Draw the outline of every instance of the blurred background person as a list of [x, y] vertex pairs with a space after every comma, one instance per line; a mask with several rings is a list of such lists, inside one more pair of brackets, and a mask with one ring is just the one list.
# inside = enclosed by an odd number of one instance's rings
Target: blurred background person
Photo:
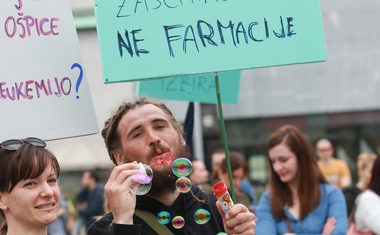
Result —
[[318, 164], [322, 172], [329, 183], [339, 188], [340, 189], [344, 187], [348, 186], [352, 183], [351, 174], [347, 163], [344, 161], [333, 157], [334, 149], [331, 143], [328, 139], [323, 138], [316, 142], [316, 153], [319, 159]]
[[76, 196], [76, 202], [75, 204], [73, 200], [72, 203], [75, 207], [75, 215], [71, 215], [72, 227], [71, 232], [72, 230], [73, 235], [81, 235], [86, 233], [86, 227], [85, 225], [83, 216], [79, 215], [79, 210], [87, 206], [87, 198], [89, 190], [87, 186], [85, 185], [84, 184], [83, 178], [84, 172], [82, 174], [81, 187], [77, 193]]
[[371, 174], [373, 163], [376, 158], [376, 154], [362, 153], [358, 155], [357, 160], [357, 168], [358, 176], [359, 178], [357, 183], [343, 188], [342, 190], [344, 194], [346, 201], [348, 215], [350, 215], [354, 205], [357, 197], [360, 193], [362, 191], [367, 187], [369, 182], [371, 178]]
[[357, 229], [360, 231], [371, 232], [374, 234], [380, 234], [380, 157], [377, 156], [373, 164], [372, 171], [372, 175], [368, 185], [364, 191], [357, 197], [356, 203], [357, 203], [354, 216]]
[[[232, 177], [232, 182], [236, 199], [236, 203], [240, 203], [250, 208], [252, 205], [252, 201], [248, 195], [243, 191], [240, 190], [242, 182], [247, 176], [249, 172], [247, 163], [244, 157], [241, 153], [234, 151], [229, 152]], [[227, 158], [224, 158], [221, 163], [220, 167], [217, 171], [218, 179], [224, 182], [227, 186], [229, 191], [231, 192], [230, 182], [227, 165]]]
[[[210, 180], [210, 184], [213, 185], [217, 182], [220, 181], [218, 174], [219, 169], [222, 162], [226, 157], [225, 155], [225, 151], [223, 148], [219, 148], [215, 150], [214, 150], [211, 156], [212, 173], [211, 174]], [[244, 192], [248, 195], [251, 201], [251, 207], [255, 207], [256, 205], [256, 196], [255, 191], [253, 187], [248, 178], [248, 173], [245, 178], [243, 180], [239, 189]], [[230, 155], [230, 150], [229, 153]]]
[[96, 221], [97, 217], [104, 215], [104, 185], [99, 183], [99, 179], [98, 175], [94, 172], [90, 171], [84, 171], [82, 177], [81, 181], [84, 188], [88, 190], [86, 198], [84, 202], [82, 202], [78, 211], [79, 215], [83, 220], [87, 231], [91, 224]]
[[268, 150], [269, 180], [269, 190], [262, 195], [257, 210], [257, 220], [256, 234], [274, 235], [281, 234], [310, 234], [341, 235], [346, 234], [347, 228], [347, 217], [346, 206], [343, 194], [338, 188], [328, 184], [325, 178], [319, 168], [310, 143], [306, 137], [297, 127], [290, 125], [284, 125], [278, 129], [270, 136], [267, 146]]
[[57, 182], [59, 186], [60, 190], [60, 196], [58, 214], [58, 218], [52, 223], [48, 225], [48, 235], [69, 235], [69, 232], [66, 227], [68, 220], [69, 213], [68, 204], [66, 199], [62, 191], [62, 186], [60, 182]]
[[189, 176], [190, 181], [194, 184], [196, 185], [203, 191], [212, 193], [212, 188], [209, 182], [209, 173], [205, 166], [204, 162], [196, 158], [193, 158], [192, 161], [192, 171], [190, 175]]

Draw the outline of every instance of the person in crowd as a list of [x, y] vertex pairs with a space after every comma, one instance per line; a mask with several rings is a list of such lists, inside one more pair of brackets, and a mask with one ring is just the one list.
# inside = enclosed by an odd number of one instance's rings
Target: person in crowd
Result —
[[[211, 160], [212, 170], [211, 177], [210, 181], [212, 185], [218, 181], [220, 180], [218, 174], [220, 167], [222, 161], [226, 158], [225, 151], [223, 148], [219, 148], [215, 150], [214, 150], [211, 156]], [[245, 192], [249, 197], [251, 201], [251, 207], [256, 207], [256, 196], [255, 191], [252, 185], [248, 179], [249, 178], [245, 177], [242, 182], [240, 187], [240, 191]]]
[[344, 194], [346, 201], [348, 215], [350, 215], [354, 205], [357, 197], [360, 193], [362, 191], [367, 187], [369, 182], [371, 178], [371, 172], [374, 160], [376, 159], [376, 154], [362, 153], [358, 155], [357, 160], [357, 170], [359, 179], [357, 183], [343, 188], [342, 190]]
[[57, 219], [59, 204], [60, 192], [57, 180], [60, 174], [60, 167], [56, 158], [50, 151], [46, 149], [46, 144], [43, 140], [33, 137], [23, 139], [13, 139], [4, 141], [0, 145], [0, 235], [30, 235], [34, 234], [47, 235], [47, 226]]
[[66, 225], [68, 220], [69, 213], [68, 208], [68, 204], [66, 199], [63, 194], [61, 187], [61, 183], [58, 183], [60, 190], [60, 198], [59, 203], [58, 216], [57, 220], [56, 220], [48, 225], [48, 235], [68, 235], [69, 231], [66, 229]]
[[323, 138], [316, 142], [316, 153], [319, 159], [318, 164], [322, 172], [329, 183], [339, 188], [340, 189], [347, 186], [351, 185], [351, 175], [350, 170], [347, 163], [344, 161], [333, 157], [334, 149], [331, 143], [328, 139]]
[[194, 184], [198, 186], [202, 191], [209, 192], [211, 193], [212, 192], [212, 188], [209, 182], [209, 173], [205, 166], [204, 162], [199, 159], [195, 158], [193, 158], [191, 162], [192, 162], [192, 171], [190, 175], [189, 176], [190, 181]]
[[[119, 234], [142, 234], [146, 235], [163, 234], [216, 234], [220, 232], [225, 232], [229, 234], [255, 234], [255, 215], [249, 212], [248, 208], [241, 204], [235, 204], [225, 215], [216, 199], [215, 195], [203, 192], [195, 185], [187, 192], [181, 192], [176, 189], [177, 178], [173, 173], [171, 164], [156, 164], [152, 166], [153, 176], [151, 187], [147, 194], [137, 196], [131, 192], [129, 180], [135, 171], [135, 167], [141, 162], [150, 165], [159, 161], [169, 152], [173, 154], [174, 158], [182, 157], [189, 158], [189, 153], [183, 135], [181, 126], [166, 105], [144, 98], [140, 98], [132, 102], [126, 102], [120, 105], [118, 109], [106, 122], [102, 132], [110, 158], [116, 165], [112, 171], [105, 186], [105, 191], [111, 212], [94, 223], [88, 231], [88, 235]], [[161, 218], [163, 223], [158, 223], [156, 218]], [[202, 212], [203, 216], [198, 217], [198, 212]], [[164, 213], [163, 217], [159, 216], [160, 212]], [[202, 224], [197, 223], [200, 218]]]
[[267, 144], [268, 151], [269, 179], [269, 186], [268, 191], [264, 192], [260, 199], [257, 211], [257, 234], [275, 235], [278, 234], [303, 234], [338, 235], [346, 234], [348, 225], [347, 218], [346, 206], [343, 194], [338, 188], [327, 183], [317, 164], [311, 144], [306, 137], [297, 127], [290, 125], [284, 125], [275, 131], [270, 137]]
[[[248, 207], [252, 206], [252, 202], [248, 195], [243, 191], [239, 190], [244, 179], [246, 179], [249, 173], [248, 165], [243, 155], [236, 151], [230, 151], [229, 153], [230, 161], [234, 191], [237, 203], [240, 203]], [[221, 163], [218, 172], [218, 178], [222, 181], [227, 185], [229, 191], [231, 191], [227, 163], [227, 158], [224, 158]]]
[[99, 182], [99, 177], [95, 172], [91, 171], [84, 171], [82, 175], [81, 183], [84, 188], [88, 190], [86, 199], [81, 205], [78, 212], [80, 217], [82, 218], [84, 223], [87, 231], [93, 222], [95, 222], [98, 216], [104, 215], [104, 185]]
[[[81, 187], [77, 193], [76, 196], [76, 203], [75, 208], [76, 212], [72, 218], [72, 230], [74, 234], [83, 234], [83, 232], [81, 232], [86, 230], [85, 222], [84, 221], [84, 217], [79, 214], [79, 210], [87, 207], [87, 199], [89, 191], [88, 187], [82, 183], [85, 181], [81, 180]], [[83, 178], [83, 172], [82, 174], [82, 180]]]
[[354, 215], [356, 226], [359, 231], [368, 232], [365, 234], [380, 234], [380, 157], [377, 156], [373, 164], [372, 171], [372, 175], [368, 185], [364, 191], [360, 193], [356, 201], [357, 204]]

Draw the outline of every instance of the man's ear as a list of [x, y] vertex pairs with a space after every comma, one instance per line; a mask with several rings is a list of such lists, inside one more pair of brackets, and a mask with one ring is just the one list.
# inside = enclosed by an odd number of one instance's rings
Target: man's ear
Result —
[[2, 193], [0, 193], [0, 209], [4, 211], [5, 210], [7, 209], [7, 206], [5, 202], [4, 201], [4, 197]]
[[186, 147], [186, 145], [187, 145], [185, 140], [181, 132], [178, 132], [178, 133], [180, 140], [180, 144], [183, 146], [181, 147]]
[[113, 155], [117, 163], [117, 165], [121, 165], [121, 164], [125, 163], [125, 161], [121, 150], [117, 149], [114, 149], [113, 151]]

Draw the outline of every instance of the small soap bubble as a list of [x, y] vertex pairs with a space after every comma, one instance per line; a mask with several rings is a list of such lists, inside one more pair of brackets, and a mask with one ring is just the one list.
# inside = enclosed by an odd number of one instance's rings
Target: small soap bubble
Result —
[[164, 225], [168, 224], [171, 220], [171, 216], [169, 212], [165, 211], [162, 211], [157, 214], [157, 219], [159, 223]]
[[192, 186], [192, 182], [186, 177], [181, 177], [176, 180], [176, 184], [175, 185], [177, 190], [182, 193], [186, 193], [189, 192]]
[[149, 192], [150, 189], [152, 184], [151, 182], [153, 177], [153, 172], [150, 166], [147, 165], [142, 163], [139, 163], [134, 170], [134, 172], [130, 178], [129, 179], [129, 188], [131, 192], [137, 195], [143, 195]]
[[204, 209], [198, 209], [194, 214], [194, 219], [196, 223], [201, 225], [207, 223], [210, 219], [211, 216], [210, 215], [209, 211], [208, 211]]
[[173, 218], [172, 222], [172, 226], [177, 229], [181, 229], [185, 224], [185, 221], [183, 217], [181, 216], [177, 216]]
[[190, 160], [186, 158], [177, 158], [172, 164], [172, 170], [175, 175], [179, 177], [184, 177], [189, 175], [192, 171], [192, 164]]

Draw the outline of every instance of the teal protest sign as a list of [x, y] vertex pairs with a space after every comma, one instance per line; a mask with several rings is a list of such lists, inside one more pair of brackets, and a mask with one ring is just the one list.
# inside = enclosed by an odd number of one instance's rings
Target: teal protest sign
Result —
[[97, 28], [105, 83], [131, 81], [189, 74], [197, 74], [292, 64], [325, 61], [327, 58], [319, 0], [242, 0], [236, 1], [228, 0], [95, 0], [95, 10], [97, 21]]
[[[207, 103], [217, 103], [215, 78], [213, 73], [206, 73], [208, 74], [185, 75], [139, 82], [137, 89], [137, 96], [146, 96], [160, 99], [173, 100], [179, 100], [196, 102]], [[223, 104], [237, 104], [240, 85], [240, 81], [241, 71], [228, 71], [219, 73], [220, 92], [223, 94], [221, 98]]]

